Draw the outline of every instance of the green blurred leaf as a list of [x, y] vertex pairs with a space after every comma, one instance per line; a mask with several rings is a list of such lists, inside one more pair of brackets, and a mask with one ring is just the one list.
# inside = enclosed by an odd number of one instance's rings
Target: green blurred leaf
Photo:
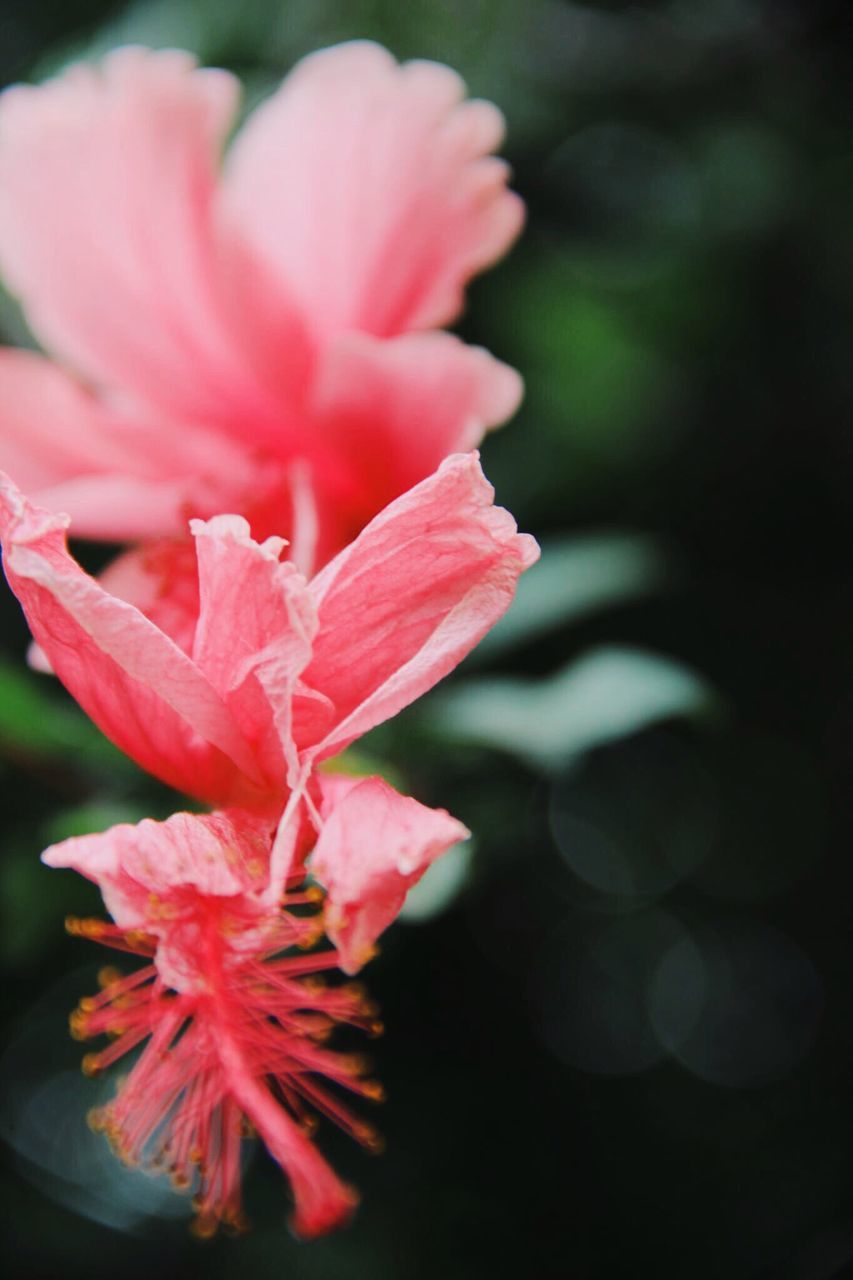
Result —
[[508, 613], [482, 641], [472, 658], [490, 658], [555, 627], [576, 621], [600, 610], [620, 604], [654, 590], [666, 580], [666, 563], [663, 551], [650, 539], [631, 534], [605, 533], [545, 540], [541, 543], [542, 557], [520, 580], [516, 596]]
[[547, 770], [561, 767], [591, 749], [674, 716], [690, 716], [709, 711], [717, 701], [709, 686], [695, 673], [671, 659], [633, 649], [613, 647], [594, 650], [545, 680], [499, 678], [470, 680], [432, 701], [428, 722], [439, 734], [508, 751], [533, 765]]
[[109, 765], [115, 769], [130, 769], [130, 763], [66, 697], [54, 681], [30, 673], [22, 666], [0, 659], [0, 751], [10, 755], [18, 752], [44, 757], [72, 755], [85, 764]]
[[796, 210], [802, 191], [799, 159], [785, 138], [762, 124], [748, 119], [718, 122], [704, 139], [700, 139], [706, 221], [719, 233], [732, 236], [763, 235], [767, 229]]
[[62, 922], [68, 913], [86, 914], [97, 891], [81, 877], [61, 875], [44, 866], [39, 859], [41, 844], [34, 840], [32, 848], [6, 848], [0, 863], [0, 962], [6, 965], [27, 964], [56, 945], [62, 935]]
[[[525, 370], [529, 399], [539, 413], [546, 414], [562, 433], [569, 429], [574, 451], [594, 459], [603, 456], [625, 466], [650, 447], [661, 448], [676, 425], [668, 420], [668, 412], [678, 392], [678, 373], [658, 344], [648, 316], [642, 325], [633, 321], [617, 298], [598, 296], [595, 290], [583, 284], [568, 255], [539, 251], [514, 271], [514, 288], [525, 304], [521, 315], [504, 305], [500, 313], [505, 324], [512, 315], [513, 330], [506, 340], [516, 348], [516, 358]], [[504, 286], [513, 272], [511, 263], [503, 277]], [[571, 478], [560, 475], [561, 484]]]
[[62, 811], [53, 815], [41, 828], [41, 835], [45, 845], [73, 837], [102, 832], [119, 823], [135, 824], [150, 816], [147, 805], [128, 803], [109, 798], [98, 798]]
[[62, 919], [63, 909], [58, 891], [51, 892], [51, 886], [46, 883], [45, 868], [39, 865], [37, 851], [30, 853], [7, 850], [0, 864], [0, 899], [2, 903], [3, 928], [0, 932], [0, 953], [5, 963], [17, 963], [30, 960], [41, 948], [42, 940], [47, 941], [53, 924]]
[[320, 766], [321, 772], [341, 774], [353, 777], [362, 777], [379, 776], [399, 790], [405, 790], [405, 782], [401, 771], [383, 757], [368, 751], [359, 749], [348, 748], [342, 753], [323, 762]]

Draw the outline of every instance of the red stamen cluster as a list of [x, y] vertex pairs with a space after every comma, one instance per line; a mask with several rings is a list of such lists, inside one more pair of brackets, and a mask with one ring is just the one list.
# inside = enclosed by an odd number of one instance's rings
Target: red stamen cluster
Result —
[[[334, 1051], [325, 1046], [336, 1024], [349, 1024], [374, 1035], [381, 1031], [375, 1009], [358, 984], [327, 985], [320, 974], [337, 966], [337, 951], [281, 955], [283, 948], [312, 946], [319, 939], [318, 915], [294, 915], [292, 909], [312, 900], [309, 893], [288, 895], [265, 954], [240, 957], [228, 943], [227, 916], [211, 916], [199, 968], [205, 979], [195, 991], [178, 993], [165, 986], [153, 962], [124, 978], [113, 967], [100, 971], [101, 993], [83, 999], [69, 1020], [76, 1039], [109, 1034], [112, 1044], [83, 1058], [84, 1073], [95, 1076], [147, 1041], [112, 1102], [90, 1113], [92, 1127], [104, 1133], [125, 1163], [167, 1171], [177, 1189], [193, 1188], [196, 1234], [211, 1236], [220, 1222], [237, 1231], [246, 1226], [241, 1201], [241, 1141], [258, 1131], [290, 1177], [296, 1202], [294, 1229], [301, 1235], [316, 1235], [346, 1219], [356, 1204], [355, 1192], [344, 1186], [308, 1140], [322, 1112], [371, 1151], [382, 1147], [375, 1128], [361, 1120], [328, 1087], [329, 1082], [359, 1096], [379, 1101], [382, 1086], [364, 1076], [368, 1066], [362, 1056]], [[158, 939], [141, 932], [127, 932], [101, 921], [70, 919], [69, 932], [153, 959]]]

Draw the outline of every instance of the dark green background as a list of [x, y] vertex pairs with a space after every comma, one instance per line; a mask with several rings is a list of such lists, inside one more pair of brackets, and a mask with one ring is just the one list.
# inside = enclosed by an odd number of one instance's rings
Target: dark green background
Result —
[[[93, 982], [100, 955], [61, 932], [64, 913], [98, 909], [89, 887], [37, 863], [48, 840], [142, 813], [167, 814], [176, 802], [119, 760], [52, 684], [24, 670], [25, 629], [8, 594], [1, 602], [7, 656], [0, 671], [2, 999], [8, 1047], [1, 1061], [4, 1245], [20, 1277], [232, 1276], [391, 1280], [505, 1276], [605, 1280], [633, 1277], [821, 1280], [845, 1275], [853, 1252], [853, 961], [850, 940], [853, 839], [853, 443], [850, 23], [846, 4], [711, 0], [573, 5], [552, 0], [288, 0], [6, 3], [0, 11], [1, 77], [38, 79], [68, 60], [125, 40], [184, 45], [246, 77], [251, 101], [273, 87], [301, 53], [352, 36], [378, 37], [398, 55], [442, 58], [508, 114], [508, 154], [531, 218], [513, 256], [476, 284], [461, 331], [522, 369], [529, 389], [522, 413], [484, 447], [484, 466], [522, 527], [544, 536], [553, 576], [534, 578], [514, 627], [439, 693], [366, 744], [424, 802], [446, 805], [476, 831], [476, 848], [460, 893], [428, 921], [397, 925], [365, 977], [382, 1004], [388, 1031], [374, 1055], [390, 1096], [379, 1117], [389, 1148], [374, 1160], [326, 1132], [323, 1146], [365, 1195], [355, 1226], [331, 1240], [301, 1246], [287, 1233], [282, 1178], [257, 1156], [247, 1176], [252, 1235], [198, 1246], [180, 1217], [163, 1218], [158, 1183], [124, 1183], [82, 1122], [94, 1086], [79, 1078], [64, 1015]], [[2, 316], [9, 341], [21, 341], [19, 321], [8, 302]], [[536, 631], [533, 605], [552, 616]]]

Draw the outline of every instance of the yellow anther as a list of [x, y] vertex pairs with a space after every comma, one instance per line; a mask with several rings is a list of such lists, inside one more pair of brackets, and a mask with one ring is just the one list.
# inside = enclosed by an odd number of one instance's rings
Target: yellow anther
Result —
[[98, 1133], [103, 1133], [107, 1131], [108, 1123], [108, 1118], [103, 1108], [99, 1108], [95, 1107], [90, 1109], [87, 1114], [87, 1124], [92, 1131]]
[[324, 930], [322, 923], [318, 921], [311, 921], [305, 927], [301, 937], [297, 940], [296, 945], [300, 950], [309, 950], [317, 944], [323, 936]]
[[383, 1152], [385, 1148], [385, 1143], [384, 1139], [372, 1126], [366, 1125], [362, 1125], [354, 1130], [354, 1135], [359, 1142], [372, 1154], [379, 1154]]
[[223, 1221], [228, 1233], [234, 1235], [243, 1235], [251, 1229], [251, 1224], [247, 1216], [239, 1209], [234, 1209], [229, 1211], [223, 1217]]
[[72, 1038], [79, 1041], [87, 1039], [89, 1034], [87, 1030], [88, 1019], [85, 1011], [79, 1008], [72, 1011], [69, 1017], [69, 1027]]
[[119, 970], [113, 966], [104, 966], [99, 971], [97, 977], [98, 984], [102, 988], [108, 987], [120, 981], [122, 976]]
[[101, 1070], [100, 1055], [96, 1053], [90, 1053], [83, 1056], [81, 1067], [83, 1074], [90, 1078], [97, 1076]]
[[173, 903], [162, 899], [154, 893], [148, 894], [148, 906], [150, 915], [155, 918], [162, 919], [172, 919], [178, 914], [178, 910]]
[[190, 1225], [190, 1231], [197, 1239], [204, 1240], [212, 1239], [216, 1234], [218, 1223], [216, 1217], [209, 1213], [200, 1212]]
[[363, 1075], [370, 1070], [371, 1065], [369, 1059], [364, 1055], [356, 1053], [350, 1054], [342, 1054], [338, 1055], [338, 1064], [345, 1073], [355, 1075]]
[[105, 922], [91, 918], [83, 918], [68, 916], [65, 920], [65, 929], [71, 936], [80, 936], [92, 939], [101, 938], [108, 928]]

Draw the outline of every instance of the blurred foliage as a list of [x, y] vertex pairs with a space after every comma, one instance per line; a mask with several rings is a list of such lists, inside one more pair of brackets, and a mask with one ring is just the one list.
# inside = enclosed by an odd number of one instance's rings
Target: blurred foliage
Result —
[[[13, 600], [0, 601], [6, 648], [0, 668], [0, 759], [5, 821], [0, 880], [7, 1050], [0, 1061], [7, 1245], [20, 1276], [236, 1276], [395, 1280], [517, 1275], [576, 1280], [747, 1278], [822, 1280], [847, 1274], [853, 1259], [853, 1210], [847, 1153], [853, 1136], [853, 965], [848, 948], [853, 824], [853, 483], [851, 80], [850, 6], [814, 0], [410, 0], [71, 0], [5, 0], [0, 17], [0, 77], [33, 79], [123, 41], [182, 46], [243, 76], [250, 106], [305, 52], [343, 38], [375, 37], [401, 56], [445, 59], [508, 115], [507, 153], [529, 208], [528, 231], [510, 258], [476, 283], [459, 332], [522, 369], [528, 393], [519, 418], [485, 443], [482, 459], [501, 499], [546, 548], [507, 619], [444, 689], [372, 735], [352, 771], [379, 768], [427, 803], [448, 806], [477, 836], [429, 872], [365, 978], [382, 1002], [389, 1033], [375, 1053], [390, 1095], [383, 1121], [390, 1149], [373, 1163], [332, 1133], [320, 1139], [365, 1199], [350, 1232], [303, 1247], [286, 1234], [282, 1181], [268, 1160], [255, 1156], [248, 1179], [253, 1234], [200, 1249], [158, 1182], [119, 1173], [84, 1124], [98, 1087], [79, 1079], [65, 1013], [92, 984], [99, 957], [60, 933], [63, 914], [100, 909], [91, 885], [41, 866], [36, 855], [51, 839], [174, 808], [176, 800], [124, 764], [49, 681], [25, 669], [26, 634]], [[0, 323], [6, 341], [26, 340], [19, 311], [3, 296]]]
[[430, 718], [437, 733], [489, 745], [509, 752], [543, 770], [564, 766], [589, 750], [672, 717], [707, 711], [713, 703], [710, 691], [694, 674], [672, 661], [631, 649], [603, 648], [585, 655], [545, 680], [502, 677], [459, 682], [449, 691], [432, 699]]
[[569, 625], [601, 610], [624, 603], [663, 585], [667, 571], [666, 560], [661, 550], [646, 539], [624, 534], [600, 534], [541, 540], [541, 559], [524, 573], [509, 611], [484, 638], [468, 660], [467, 668], [563, 625]]
[[73, 754], [76, 765], [83, 763], [116, 773], [131, 769], [129, 763], [63, 695], [53, 684], [20, 668], [22, 664], [0, 659], [0, 756], [23, 755], [42, 760], [57, 759], [63, 761]]

